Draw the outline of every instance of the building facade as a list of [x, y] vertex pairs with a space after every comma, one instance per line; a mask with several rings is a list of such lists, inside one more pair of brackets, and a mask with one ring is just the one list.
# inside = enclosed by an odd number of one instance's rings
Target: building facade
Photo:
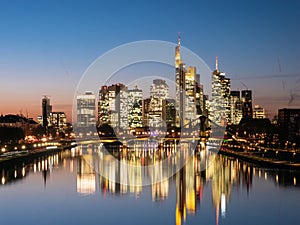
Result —
[[242, 101], [243, 105], [242, 109], [243, 113], [243, 118], [253, 118], [252, 100], [252, 91], [250, 90], [242, 90]]
[[78, 95], [77, 98], [77, 127], [84, 128], [86, 128], [97, 125], [96, 124], [95, 115], [95, 103], [96, 99], [94, 94], [93, 93], [93, 92], [88, 91], [81, 95]]
[[50, 117], [51, 125], [55, 130], [60, 131], [64, 131], [67, 127], [67, 121], [66, 114], [63, 112], [52, 112], [51, 114], [50, 112]]
[[186, 65], [182, 61], [180, 53], [180, 47], [181, 41], [179, 36], [178, 39], [178, 43], [175, 49], [175, 69], [176, 91], [175, 101], [176, 115], [176, 127], [184, 127], [188, 128], [194, 125], [198, 122], [197, 119], [203, 112], [203, 110], [201, 110], [201, 106], [204, 107], [203, 91], [200, 84], [200, 75], [196, 73], [196, 67], [191, 66], [186, 69]]
[[126, 129], [129, 127], [128, 124], [128, 88], [124, 84], [118, 83], [119, 84], [114, 84], [110, 86], [102, 86], [99, 92], [98, 109], [98, 125], [107, 124], [114, 128], [122, 129]]
[[50, 115], [52, 111], [52, 105], [50, 103], [50, 98], [46, 97], [48, 96], [43, 96], [45, 97], [42, 100], [42, 123], [43, 127], [48, 127], [50, 124]]
[[263, 119], [267, 117], [266, 116], [265, 109], [260, 106], [261, 105], [255, 105], [253, 111], [253, 118], [259, 119]]
[[235, 125], [238, 125], [242, 118], [242, 103], [240, 95], [240, 91], [231, 91], [231, 123]]
[[143, 94], [142, 90], [135, 86], [135, 88], [131, 90], [129, 90], [128, 95], [128, 124], [130, 128], [138, 127], [142, 127], [143, 125]]
[[143, 112], [144, 122], [144, 126], [155, 127], [153, 128], [165, 127], [167, 126], [166, 119], [166, 107], [167, 99], [169, 99], [169, 88], [165, 80], [159, 79], [155, 79], [150, 87], [150, 98], [144, 100], [144, 108]]
[[296, 143], [299, 147], [300, 143], [300, 109], [296, 109], [284, 108], [278, 110], [278, 122], [279, 130], [280, 140], [285, 141], [287, 141], [291, 143]]
[[209, 117], [212, 122], [218, 126], [222, 126], [223, 127], [227, 125], [229, 123], [231, 123], [231, 110], [230, 89], [230, 79], [225, 77], [225, 73], [221, 72], [218, 68], [218, 57], [216, 57], [216, 69], [213, 71], [212, 76], [212, 97], [210, 105]]

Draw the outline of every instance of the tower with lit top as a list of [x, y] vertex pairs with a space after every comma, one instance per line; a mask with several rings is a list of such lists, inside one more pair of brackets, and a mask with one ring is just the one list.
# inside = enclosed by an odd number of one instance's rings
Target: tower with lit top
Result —
[[196, 87], [199, 85], [200, 86], [200, 75], [196, 73], [196, 67], [190, 66], [186, 69], [186, 65], [182, 61], [180, 51], [181, 43], [181, 39], [179, 34], [178, 37], [178, 42], [175, 48], [175, 56], [176, 90], [176, 99], [175, 97], [176, 103], [175, 105], [176, 109], [176, 127], [184, 127], [186, 128], [192, 125], [190, 122], [195, 120], [198, 117], [201, 110], [197, 109], [197, 105], [199, 108], [201, 104], [198, 102], [201, 98], [199, 96], [200, 88]]
[[210, 107], [209, 117], [213, 122], [219, 126], [226, 126], [226, 124], [231, 122], [231, 113], [230, 92], [230, 79], [225, 77], [225, 73], [219, 70], [219, 66], [218, 57], [216, 57], [216, 67], [212, 74], [212, 97]]

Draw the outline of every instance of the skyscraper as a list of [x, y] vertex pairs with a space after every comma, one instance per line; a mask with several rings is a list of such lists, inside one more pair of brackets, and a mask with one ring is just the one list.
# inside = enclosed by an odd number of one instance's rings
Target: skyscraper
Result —
[[136, 85], [135, 88], [131, 90], [129, 90], [128, 95], [128, 111], [129, 109], [128, 116], [128, 121], [129, 127], [133, 128], [136, 127], [142, 127], [143, 125], [143, 114], [142, 116], [143, 110], [143, 94], [142, 90], [138, 89], [138, 88]]
[[243, 113], [243, 118], [251, 118], [253, 117], [252, 102], [252, 91], [250, 90], [242, 90], [242, 101], [243, 105], [242, 109]]
[[57, 131], [62, 131], [67, 128], [67, 123], [66, 114], [63, 112], [52, 112], [50, 115], [51, 123], [52, 127]]
[[50, 105], [50, 98], [47, 97], [47, 96], [44, 96], [43, 100], [42, 98], [42, 123], [43, 127], [48, 127], [48, 126], [50, 123], [50, 114], [52, 111], [52, 105]]
[[214, 72], [213, 70], [212, 77], [212, 97], [210, 106], [210, 110], [209, 114], [210, 118], [213, 122], [219, 126], [226, 126], [226, 124], [231, 122], [231, 117], [230, 96], [230, 79], [225, 77], [225, 73], [219, 71], [218, 66], [218, 57], [216, 57], [216, 68]]
[[231, 123], [235, 125], [239, 124], [239, 123], [242, 118], [242, 102], [240, 98], [240, 91], [231, 91]]
[[181, 41], [179, 35], [178, 39], [178, 43], [175, 49], [175, 61], [176, 83], [176, 126], [181, 127], [189, 127], [193, 124], [190, 122], [197, 123], [196, 119], [199, 115], [196, 113], [201, 113], [200, 107], [201, 107], [200, 99], [201, 99], [200, 93], [201, 89], [196, 87], [200, 84], [200, 75], [196, 73], [196, 68], [191, 66], [186, 69], [186, 65], [182, 63], [182, 60], [180, 54], [180, 47]]
[[173, 99], [166, 99], [165, 102], [165, 117], [164, 115], [162, 116], [166, 119], [165, 120], [167, 127], [174, 126], [176, 125], [176, 115], [175, 100]]
[[77, 98], [77, 127], [86, 128], [97, 125], [96, 124], [95, 119], [95, 96], [93, 93], [93, 92], [88, 91], [81, 95], [78, 95]]
[[98, 125], [108, 124], [114, 128], [118, 128], [127, 129], [128, 127], [128, 88], [124, 84], [118, 83], [119, 84], [114, 84], [110, 86], [102, 86], [99, 92], [98, 111]]
[[278, 119], [279, 131], [280, 139], [282, 142], [289, 141], [289, 142], [297, 144], [299, 147], [300, 143], [300, 109], [284, 108], [278, 110]]
[[165, 80], [159, 79], [155, 79], [150, 87], [150, 98], [144, 100], [144, 122], [146, 126], [155, 127], [161, 127], [166, 126], [166, 100], [169, 99], [169, 88]]

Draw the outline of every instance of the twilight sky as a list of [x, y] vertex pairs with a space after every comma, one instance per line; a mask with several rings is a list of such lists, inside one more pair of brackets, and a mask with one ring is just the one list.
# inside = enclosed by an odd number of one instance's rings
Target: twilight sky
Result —
[[177, 32], [181, 33], [182, 45], [196, 53], [214, 70], [215, 55], [219, 57], [219, 68], [226, 73], [228, 77], [232, 79], [232, 90], [242, 89], [246, 86], [253, 91], [254, 104], [259, 104], [266, 108], [269, 115], [274, 115], [278, 108], [288, 107], [300, 108], [300, 1], [279, 1], [275, 0], [255, 1], [228, 1], [224, 0], [198, 1], [141, 1], [42, 1], [30, 1], [0, 0], [0, 113], [4, 114], [13, 113], [22, 113], [34, 118], [41, 113], [41, 100], [43, 95], [49, 95], [54, 111], [65, 111], [71, 121], [72, 103], [77, 84], [84, 72], [93, 61], [106, 52], [120, 45], [135, 41], [146, 40], [159, 40], [177, 43]]

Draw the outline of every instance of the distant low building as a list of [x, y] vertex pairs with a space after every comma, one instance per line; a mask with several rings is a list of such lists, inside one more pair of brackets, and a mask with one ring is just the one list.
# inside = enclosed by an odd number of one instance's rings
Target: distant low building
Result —
[[253, 118], [260, 119], [266, 118], [265, 109], [263, 108], [259, 105], [255, 105], [254, 107], [253, 114]]
[[32, 131], [40, 125], [31, 118], [27, 118], [21, 115], [14, 115], [8, 114], [10, 115], [0, 116], [0, 127], [8, 127], [21, 128], [24, 132], [25, 135], [31, 135]]

